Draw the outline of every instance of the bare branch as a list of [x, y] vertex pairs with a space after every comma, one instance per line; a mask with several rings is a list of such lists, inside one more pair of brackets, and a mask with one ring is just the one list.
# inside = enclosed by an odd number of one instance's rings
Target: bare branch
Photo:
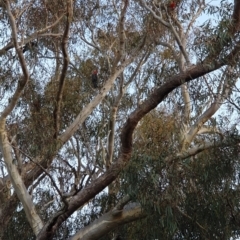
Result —
[[[210, 106], [198, 119], [195, 124], [191, 127], [189, 131], [185, 137], [182, 147], [182, 151], [186, 150], [193, 139], [204, 124], [206, 122], [212, 117], [221, 106], [222, 105], [224, 100], [226, 100], [229, 95], [230, 95], [232, 90], [232, 86], [229, 84], [229, 80], [232, 76], [231, 77], [232, 72], [232, 68], [231, 67], [227, 67], [225, 71], [226, 75], [224, 73], [223, 76], [223, 90], [220, 83], [217, 96], [215, 100]], [[236, 76], [234, 82], [238, 81], [237, 80], [237, 77]], [[219, 91], [222, 89], [222, 92]]]
[[1, 119], [0, 124], [0, 146], [7, 169], [11, 182], [18, 197], [20, 201], [21, 201], [28, 220], [36, 236], [39, 233], [43, 226], [43, 225], [42, 221], [37, 213], [34, 205], [30, 195], [28, 192], [20, 175], [15, 164], [14, 165], [13, 160], [11, 152], [11, 147], [7, 137], [7, 134], [5, 128], [5, 121]]
[[120, 76], [120, 87], [118, 96], [117, 96], [111, 109], [111, 114], [109, 123], [109, 127], [110, 133], [108, 139], [108, 156], [106, 160], [106, 168], [108, 169], [112, 162], [114, 146], [115, 129], [115, 125], [117, 113], [118, 107], [124, 93], [123, 87], [124, 79], [123, 73], [121, 73]]
[[136, 75], [140, 69], [141, 67], [148, 58], [150, 54], [149, 50], [148, 52], [147, 50], [143, 55], [134, 71], [129, 79], [124, 86], [123, 91], [124, 91], [133, 80]]
[[110, 231], [119, 226], [130, 222], [135, 221], [146, 216], [142, 211], [142, 210], [139, 204], [128, 203], [130, 204], [121, 210], [117, 210], [117, 212], [113, 210], [103, 215], [92, 223], [83, 229], [78, 232], [71, 238], [68, 240], [76, 240], [80, 239], [83, 240], [92, 239], [92, 240], [96, 239], [96, 240], [100, 238]]
[[[25, 38], [22, 42], [18, 42], [18, 46], [21, 46], [23, 43], [26, 44], [32, 41], [37, 38], [50, 36], [57, 37], [61, 36], [61, 34], [55, 33], [44, 33], [56, 26], [62, 19], [65, 15], [65, 13], [61, 15], [54, 23], [50, 25], [45, 28], [38, 31], [37, 31], [29, 36], [30, 37]], [[15, 46], [13, 42], [11, 40], [11, 42], [6, 45], [6, 46], [1, 49], [0, 50], [0, 56], [4, 54], [5, 54], [5, 52], [11, 49]]]
[[25, 86], [26, 85], [29, 78], [29, 74], [25, 60], [23, 54], [21, 47], [20, 49], [19, 47], [17, 39], [17, 27], [15, 21], [15, 19], [11, 11], [11, 9], [9, 1], [6, 1], [6, 7], [9, 18], [10, 23], [12, 30], [12, 34], [13, 42], [17, 52], [17, 54], [19, 58], [22, 72], [23, 72], [23, 76], [21, 80], [19, 80], [17, 89], [16, 90], [13, 96], [8, 105], [3, 111], [1, 114], [1, 119], [3, 119], [7, 117], [11, 112], [15, 106], [19, 98], [20, 97]]
[[[230, 143], [226, 140], [225, 142], [221, 137], [221, 140], [214, 142], [205, 142], [189, 149], [184, 152], [180, 152], [171, 156], [168, 156], [165, 160], [166, 163], [169, 167], [172, 164], [176, 161], [180, 161], [196, 155], [206, 150], [221, 147], [225, 147], [232, 146], [232, 143]], [[237, 145], [239, 144], [239, 140], [236, 144]]]
[[170, 28], [175, 38], [179, 48], [183, 55], [185, 59], [188, 66], [190, 66], [191, 62], [190, 61], [184, 45], [183, 42], [182, 44], [183, 39], [181, 39], [179, 35], [175, 29], [171, 22], [170, 23]]
[[181, 90], [184, 102], [184, 124], [188, 125], [189, 123], [190, 116], [191, 110], [191, 102], [189, 93], [188, 88], [186, 83], [181, 86]]
[[146, 3], [145, 0], [140, 0], [140, 1], [147, 10], [149, 10], [154, 17], [155, 18], [161, 22], [159, 23], [162, 23], [165, 27], [170, 28], [170, 24], [157, 15]]
[[67, 70], [69, 62], [69, 58], [67, 50], [67, 42], [68, 44], [70, 26], [72, 19], [73, 12], [72, 5], [72, 0], [68, 0], [67, 3], [67, 20], [65, 29], [62, 40], [62, 46], [63, 60], [64, 58], [62, 70], [61, 74], [59, 78], [59, 87], [57, 95], [56, 104], [54, 111], [55, 132], [55, 138], [57, 137], [60, 127], [60, 114], [62, 98], [63, 91], [65, 82], [65, 78], [67, 73]]
[[204, 134], [208, 133], [213, 134], [217, 133], [222, 137], [223, 137], [223, 133], [215, 127], [203, 126], [202, 126], [200, 130], [199, 130], [197, 134], [199, 135], [200, 134]]
[[119, 24], [119, 47], [115, 61], [113, 67], [114, 70], [120, 60], [125, 51], [125, 46], [124, 31], [124, 27], [125, 17], [128, 5], [128, 1], [130, 0], [122, 0], [123, 6], [120, 17]]

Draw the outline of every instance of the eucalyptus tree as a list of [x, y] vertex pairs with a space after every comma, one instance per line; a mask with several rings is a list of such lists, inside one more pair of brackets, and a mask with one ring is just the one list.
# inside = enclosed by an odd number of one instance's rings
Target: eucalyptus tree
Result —
[[[225, 150], [230, 148], [229, 155], [237, 161], [238, 138], [228, 133], [235, 133], [238, 114], [238, 98], [240, 6], [240, 1], [223, 1], [216, 7], [202, 0], [163, 1], [127, 0], [109, 2], [72, 0], [63, 1], [27, 0], [17, 1], [5, 0], [0, 3], [1, 37], [1, 103], [0, 126], [1, 169], [0, 188], [0, 217], [1, 237], [5, 239], [10, 230], [21, 231], [16, 219], [24, 213], [32, 231], [27, 238], [46, 239], [60, 238], [85, 239], [99, 239], [121, 224], [128, 228], [130, 222], [134, 222], [153, 214], [144, 203], [146, 199], [155, 204], [154, 197], [158, 199], [157, 206], [175, 220], [179, 216], [187, 218], [201, 229], [195, 236], [210, 237], [201, 231], [208, 231], [205, 226], [194, 219], [193, 211], [187, 211], [188, 194], [193, 193], [199, 184], [183, 164], [189, 161], [189, 167], [193, 172], [194, 164], [203, 161], [203, 166], [207, 166], [205, 155], [210, 151], [211, 163], [214, 158], [213, 149]], [[164, 236], [166, 229], [162, 228], [158, 236], [176, 237], [191, 236], [188, 230], [189, 224], [183, 221], [176, 228], [176, 221], [167, 230], [171, 231]], [[162, 119], [158, 125], [155, 120], [145, 136], [140, 134], [147, 114], [160, 105], [162, 110], [156, 117]], [[157, 194], [145, 191], [130, 180], [132, 164], [137, 164], [140, 185], [147, 176], [146, 186]], [[236, 171], [228, 171], [233, 176], [223, 180], [237, 192], [234, 180]], [[91, 73], [98, 69], [98, 88], [92, 85]], [[162, 187], [162, 192], [155, 189], [155, 180], [151, 181], [153, 175]], [[179, 176], [183, 176], [184, 181], [172, 188]], [[132, 185], [141, 190], [135, 193], [128, 190]], [[160, 166], [147, 162], [153, 156]], [[238, 228], [226, 233], [236, 237]], [[161, 135], [156, 143], [153, 129]], [[173, 198], [175, 193], [177, 201], [168, 201], [169, 195]], [[111, 236], [116, 238], [119, 232], [114, 230]], [[237, 213], [229, 211], [236, 219]], [[193, 200], [188, 204], [194, 208]], [[205, 195], [199, 194], [204, 201]], [[220, 110], [220, 115], [213, 117]]]

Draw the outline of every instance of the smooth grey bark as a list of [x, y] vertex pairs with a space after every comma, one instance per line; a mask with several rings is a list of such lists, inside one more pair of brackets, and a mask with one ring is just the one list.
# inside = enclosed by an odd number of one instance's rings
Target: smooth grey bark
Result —
[[68, 240], [93, 240], [98, 239], [120, 225], [122, 225], [136, 220], [144, 217], [147, 216], [143, 213], [140, 205], [136, 203], [129, 203], [129, 204], [125, 206], [122, 210], [114, 209], [111, 211], [105, 214], [98, 219], [96, 220], [86, 227], [78, 232], [71, 238]]

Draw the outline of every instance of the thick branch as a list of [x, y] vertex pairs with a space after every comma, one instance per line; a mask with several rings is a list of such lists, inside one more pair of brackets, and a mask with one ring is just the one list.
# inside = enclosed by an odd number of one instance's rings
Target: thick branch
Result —
[[26, 188], [19, 173], [15, 164], [14, 163], [11, 152], [11, 148], [7, 135], [5, 128], [5, 121], [1, 119], [0, 124], [0, 146], [7, 169], [11, 182], [18, 197], [22, 204], [28, 220], [36, 236], [39, 233], [43, 226], [43, 224], [35, 209], [35, 207], [32, 201], [31, 197]]
[[199, 135], [200, 134], [213, 134], [217, 133], [218, 134], [222, 137], [223, 137], [223, 133], [218, 129], [215, 127], [206, 126], [202, 126], [200, 130], [199, 130], [197, 134]]
[[108, 156], [106, 162], [106, 168], [108, 169], [112, 162], [114, 146], [115, 130], [115, 124], [116, 120], [117, 112], [119, 105], [120, 102], [124, 93], [123, 86], [123, 74], [122, 72], [121, 77], [119, 89], [119, 93], [115, 100], [113, 105], [111, 109], [111, 115], [109, 123], [109, 127], [110, 133], [108, 139]]
[[70, 0], [68, 1], [67, 2], [67, 20], [65, 29], [62, 40], [62, 45], [63, 61], [63, 65], [61, 73], [59, 80], [59, 87], [57, 95], [55, 111], [54, 109], [55, 132], [55, 138], [57, 137], [60, 127], [61, 104], [62, 100], [63, 91], [65, 83], [65, 79], [69, 62], [69, 58], [67, 50], [67, 45], [68, 43], [70, 26], [72, 18], [73, 12], [72, 5], [72, 1]]
[[236, 32], [240, 30], [240, 1], [238, 0], [234, 0], [234, 9], [232, 17], [234, 25], [233, 23], [233, 32]]
[[187, 84], [183, 84], [181, 87], [182, 97], [183, 95], [184, 107], [184, 124], [188, 125], [189, 123], [190, 116], [191, 110], [191, 106], [190, 97], [188, 89]]
[[75, 234], [70, 240], [88, 240], [86, 239], [96, 240], [100, 238], [115, 228], [119, 226], [130, 222], [135, 221], [146, 216], [142, 211], [142, 210], [139, 204], [129, 203], [131, 204], [126, 205], [124, 209], [120, 210], [113, 209], [113, 210], [105, 214], [86, 227]]
[[120, 18], [119, 23], [119, 47], [116, 58], [114, 63], [113, 70], [118, 63], [121, 58], [121, 57], [124, 53], [125, 49], [124, 46], [125, 48], [124, 30], [124, 27], [125, 17], [128, 5], [128, 0], [124, 0], [122, 1], [124, 5], [123, 4], [123, 9], [122, 9]]
[[121, 138], [122, 146], [122, 152], [127, 153], [131, 152], [132, 146], [131, 148], [132, 142], [132, 134], [137, 124], [141, 119], [143, 117], [150, 111], [156, 107], [170, 92], [182, 84], [189, 81], [197, 78], [217, 69], [221, 67], [225, 63], [217, 63], [210, 65], [199, 64], [189, 70], [188, 70], [183, 73], [178, 74], [172, 77], [164, 84], [159, 88], [154, 91], [145, 102], [138, 107], [129, 117], [123, 129]]

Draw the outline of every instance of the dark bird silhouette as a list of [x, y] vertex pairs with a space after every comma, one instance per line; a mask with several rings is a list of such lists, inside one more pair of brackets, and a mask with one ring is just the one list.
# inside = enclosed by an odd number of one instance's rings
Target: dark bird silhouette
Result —
[[[32, 41], [27, 43], [23, 46], [19, 48], [22, 50], [23, 54], [24, 53], [27, 51], [31, 50], [36, 47], [37, 47], [37, 42], [36, 41]], [[13, 58], [15, 59], [17, 57], [17, 53]]]
[[97, 77], [98, 71], [96, 70], [94, 70], [92, 74], [92, 84], [94, 88], [97, 88], [98, 86], [98, 75]]
[[29, 42], [22, 47], [21, 48], [23, 53], [25, 53], [27, 51], [32, 49], [37, 46], [37, 42], [33, 41], [32, 41], [30, 42]]

